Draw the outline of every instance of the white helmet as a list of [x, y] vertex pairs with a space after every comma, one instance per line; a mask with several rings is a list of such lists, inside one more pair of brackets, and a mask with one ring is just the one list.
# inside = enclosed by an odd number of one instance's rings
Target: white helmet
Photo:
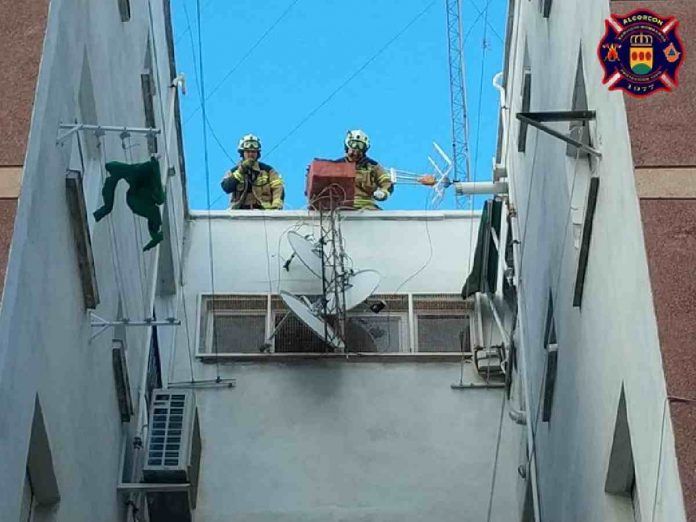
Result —
[[367, 135], [364, 131], [357, 129], [348, 131], [344, 141], [345, 148], [359, 149], [365, 152], [369, 149], [370, 145], [369, 137]]
[[237, 149], [240, 154], [243, 154], [243, 151], [248, 150], [257, 151], [261, 152], [261, 140], [256, 136], [252, 134], [245, 135], [239, 140]]

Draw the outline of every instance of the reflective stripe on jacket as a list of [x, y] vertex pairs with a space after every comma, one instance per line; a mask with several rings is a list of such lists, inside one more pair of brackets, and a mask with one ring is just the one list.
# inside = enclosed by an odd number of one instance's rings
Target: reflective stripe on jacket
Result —
[[[281, 175], [271, 166], [261, 162], [256, 162], [248, 168], [248, 173], [245, 177], [241, 161], [234, 170], [229, 172], [223, 179], [221, 184], [224, 191], [232, 194], [231, 202], [234, 207], [240, 206], [246, 208], [282, 209], [284, 200], [284, 185]], [[240, 201], [246, 189], [244, 201]], [[252, 184], [247, 188], [248, 183]]]
[[[373, 195], [376, 189], [380, 189], [387, 193], [393, 193], [393, 187], [391, 178], [385, 169], [376, 161], [368, 157], [364, 157], [356, 165], [355, 191], [354, 200], [354, 208], [359, 209], [379, 209], [375, 202]], [[348, 162], [348, 159], [345, 157], [336, 161], [338, 162]]]

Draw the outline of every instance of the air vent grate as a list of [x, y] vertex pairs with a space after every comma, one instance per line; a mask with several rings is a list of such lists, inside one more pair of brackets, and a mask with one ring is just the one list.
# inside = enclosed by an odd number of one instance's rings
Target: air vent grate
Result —
[[148, 466], [179, 466], [180, 462], [183, 423], [184, 419], [185, 394], [158, 394], [155, 401], [152, 414], [150, 438], [148, 457]]

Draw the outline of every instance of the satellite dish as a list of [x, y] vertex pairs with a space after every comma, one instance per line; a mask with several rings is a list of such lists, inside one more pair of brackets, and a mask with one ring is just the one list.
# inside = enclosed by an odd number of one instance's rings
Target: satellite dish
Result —
[[[316, 334], [335, 349], [342, 351], [346, 348], [344, 342], [337, 336], [332, 327], [328, 325], [324, 319], [320, 317], [302, 300], [287, 292], [281, 290], [280, 295], [284, 302], [292, 312]], [[329, 338], [324, 338], [326, 334]]]
[[[380, 282], [381, 278], [379, 273], [374, 270], [362, 270], [354, 273], [348, 279], [344, 289], [345, 301], [345, 310], [347, 311], [357, 306], [374, 293]], [[327, 301], [327, 310], [329, 314], [335, 314], [334, 300], [336, 295], [331, 291]]]
[[288, 240], [293, 251], [300, 260], [312, 273], [318, 277], [322, 278], [322, 254], [321, 245], [317, 242], [313, 242], [295, 231], [288, 232]]

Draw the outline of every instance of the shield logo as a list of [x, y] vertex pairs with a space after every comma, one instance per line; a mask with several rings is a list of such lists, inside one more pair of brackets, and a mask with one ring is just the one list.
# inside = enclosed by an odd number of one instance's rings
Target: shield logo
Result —
[[639, 75], [646, 75], [652, 70], [654, 53], [653, 48], [653, 36], [644, 33], [641, 33], [631, 36], [630, 41], [631, 45], [629, 50], [630, 62], [630, 67], [633, 72]]

